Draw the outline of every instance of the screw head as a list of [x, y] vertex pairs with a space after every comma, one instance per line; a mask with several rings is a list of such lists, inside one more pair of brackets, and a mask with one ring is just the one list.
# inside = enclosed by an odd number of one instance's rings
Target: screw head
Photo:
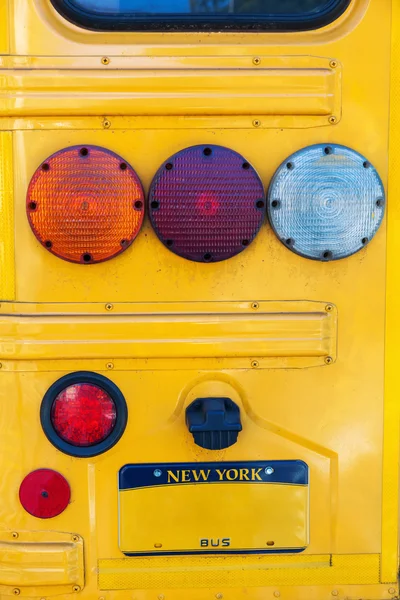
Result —
[[266, 473], [264, 474], [270, 475], [274, 473], [274, 469], [271, 467], [266, 467], [264, 471]]
[[108, 119], [104, 119], [103, 122], [103, 126], [106, 130], [107, 129], [111, 127], [111, 123]]
[[15, 588], [12, 590], [12, 594], [18, 596], [16, 595], [20, 595], [20, 590], [19, 588]]
[[338, 596], [338, 590], [332, 590], [331, 594], [333, 595], [331, 596]]
[[114, 368], [114, 364], [111, 362], [107, 363], [106, 362], [106, 367], [108, 370], [112, 370]]
[[333, 310], [333, 305], [331, 304], [327, 304], [325, 307], [325, 311], [328, 312], [332, 312]]
[[17, 539], [19, 536], [18, 532], [14, 532], [16, 531], [12, 532], [12, 534], [11, 534], [13, 539]]
[[72, 589], [74, 593], [76, 593], [80, 592], [81, 589], [79, 585], [74, 585]]
[[388, 594], [392, 594], [392, 595], [396, 593], [396, 592], [395, 588], [389, 588], [388, 592], [390, 593]]
[[158, 595], [158, 600], [164, 600], [165, 596], [163, 594], [159, 594], [161, 595]]
[[333, 115], [331, 116], [330, 116], [328, 120], [329, 120], [329, 123], [333, 125], [337, 123], [337, 117]]
[[255, 65], [259, 65], [261, 62], [261, 58], [259, 57], [254, 57], [253, 60], [253, 64]]
[[80, 540], [80, 536], [75, 534], [73, 535], [72, 536], [72, 541], [75, 542], [79, 542]]
[[253, 360], [252, 362], [251, 360], [251, 367], [255, 369], [259, 367], [259, 362], [257, 360]]
[[255, 310], [257, 310], [259, 308], [259, 304], [258, 302], [254, 302], [251, 304], [251, 308]]
[[332, 69], [333, 69], [337, 68], [338, 64], [339, 63], [335, 60], [331, 60], [329, 64]]
[[104, 65], [106, 65], [110, 64], [110, 60], [109, 57], [104, 57], [101, 59], [101, 63]]
[[215, 597], [216, 597], [217, 600], [221, 600], [223, 598], [223, 594], [221, 593], [217, 593]]
[[254, 127], [260, 127], [261, 125], [261, 121], [257, 119], [254, 119], [252, 123]]
[[114, 307], [113, 308], [113, 304], [109, 303], [108, 303], [105, 305], [105, 309], [108, 311], [112, 311]]
[[333, 358], [329, 356], [325, 358], [325, 362], [328, 366], [329, 365], [333, 363]]
[[280, 593], [279, 591], [275, 591], [274, 593], [274, 597], [278, 598], [280, 597]]
[[156, 469], [153, 471], [153, 475], [158, 478], [159, 477], [162, 475], [162, 471], [160, 469]]

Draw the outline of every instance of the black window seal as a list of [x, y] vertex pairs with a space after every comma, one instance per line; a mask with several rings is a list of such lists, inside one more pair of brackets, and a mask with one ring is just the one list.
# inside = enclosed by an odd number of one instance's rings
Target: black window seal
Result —
[[106, 15], [93, 14], [89, 11], [80, 9], [73, 5], [70, 0], [50, 0], [55, 9], [66, 19], [75, 25], [84, 29], [101, 32], [144, 32], [197, 32], [201, 31], [214, 32], [261, 32], [285, 32], [308, 31], [321, 28], [335, 21], [345, 12], [352, 0], [332, 0], [323, 11], [317, 14], [300, 15], [296, 18], [285, 16], [270, 18], [259, 15], [250, 16], [246, 15], [241, 16], [235, 15], [234, 19], [227, 19], [226, 15], [209, 17], [205, 19], [203, 15], [192, 15], [184, 19], [171, 15], [160, 18], [154, 17], [134, 16], [126, 14]]

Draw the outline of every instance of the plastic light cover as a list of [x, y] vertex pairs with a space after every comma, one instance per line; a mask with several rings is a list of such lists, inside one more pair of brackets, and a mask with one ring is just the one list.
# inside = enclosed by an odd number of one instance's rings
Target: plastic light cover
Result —
[[41, 164], [33, 176], [28, 189], [26, 206], [29, 223], [38, 241], [48, 250], [59, 257], [72, 262], [86, 264], [101, 262], [112, 258], [125, 250], [133, 242], [141, 227], [144, 215], [144, 194], [139, 178], [133, 169], [120, 156], [103, 148], [88, 145], [69, 147], [54, 154]]
[[149, 211], [152, 224], [159, 238], [166, 247], [178, 255], [187, 259], [200, 262], [214, 262], [224, 260], [241, 252], [253, 241], [262, 224], [265, 213], [265, 197], [262, 183], [253, 167], [239, 154], [225, 147], [199, 145], [182, 150], [167, 160], [159, 169], [152, 182], [149, 197]]
[[267, 207], [271, 225], [279, 239], [292, 251], [302, 256], [312, 259], [326, 261], [345, 258], [360, 250], [374, 237], [383, 219], [385, 207], [385, 194], [382, 182], [376, 170], [366, 158], [348, 147], [332, 144], [319, 144], [302, 149], [285, 160], [275, 173], [269, 189]]
[[70, 385], [57, 395], [52, 406], [51, 417], [54, 428], [57, 433], [62, 439], [75, 446], [94, 446], [108, 437], [114, 428], [117, 416], [116, 407], [112, 398], [100, 387], [87, 383]]
[[71, 494], [69, 485], [66, 479], [58, 472], [48, 469], [39, 469], [32, 472], [25, 477], [20, 486], [19, 493], [20, 502], [24, 509], [30, 514], [38, 518], [46, 519], [54, 517], [62, 513], [67, 507], [70, 501]]

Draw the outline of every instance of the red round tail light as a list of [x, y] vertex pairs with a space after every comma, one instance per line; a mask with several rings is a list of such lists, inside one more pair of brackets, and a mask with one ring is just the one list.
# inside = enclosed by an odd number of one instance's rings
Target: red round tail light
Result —
[[38, 518], [52, 518], [62, 513], [67, 507], [70, 501], [71, 494], [69, 485], [65, 478], [57, 472], [49, 469], [39, 469], [32, 472], [25, 477], [20, 486], [19, 493], [20, 502], [25, 510], [32, 515]]
[[102, 389], [96, 385], [85, 383], [77, 383], [66, 388], [57, 395], [52, 405], [51, 416], [53, 426], [60, 438], [75, 446], [92, 446], [99, 443], [107, 438], [113, 430], [116, 420], [116, 406], [111, 397]]
[[158, 171], [151, 185], [149, 197], [149, 209], [151, 222], [157, 235], [167, 248], [182, 257], [199, 262], [221, 261], [239, 253], [251, 243], [261, 227], [265, 214], [265, 196], [262, 183], [253, 167], [239, 154], [229, 149], [219, 146], [194, 146], [179, 152], [167, 160]]
[[74, 146], [62, 150], [49, 157], [35, 172], [28, 188], [26, 209], [30, 225], [37, 239], [47, 250], [61, 258], [75, 263], [90, 264], [104, 261], [114, 257], [130, 246], [140, 230], [144, 215], [144, 194], [139, 178], [133, 169], [119, 156], [108, 150], [94, 146]]
[[54, 383], [44, 397], [41, 408], [41, 415], [42, 425], [48, 438], [56, 447], [69, 454], [77, 456], [93, 456], [106, 451], [117, 442], [125, 429], [127, 418], [127, 409], [125, 401], [120, 391], [110, 380], [97, 374], [84, 372], [69, 375]]

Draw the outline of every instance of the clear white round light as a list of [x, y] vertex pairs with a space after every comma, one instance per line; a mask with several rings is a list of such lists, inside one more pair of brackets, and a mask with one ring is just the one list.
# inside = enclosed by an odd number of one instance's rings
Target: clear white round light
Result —
[[384, 216], [385, 206], [385, 191], [379, 175], [368, 159], [348, 147], [332, 144], [319, 144], [304, 148], [287, 158], [277, 170], [271, 182], [268, 194], [268, 213], [271, 226], [280, 240], [292, 251], [304, 257], [316, 260], [327, 261], [341, 259], [354, 254], [370, 242], [378, 230]]

